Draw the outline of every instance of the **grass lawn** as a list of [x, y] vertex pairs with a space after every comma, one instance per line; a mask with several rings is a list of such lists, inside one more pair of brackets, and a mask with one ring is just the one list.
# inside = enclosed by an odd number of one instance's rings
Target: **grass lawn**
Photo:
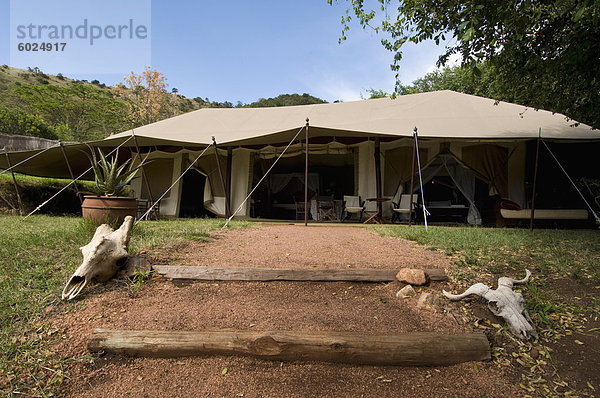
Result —
[[[49, 330], [44, 322], [45, 309], [52, 306], [63, 311], [70, 311], [76, 304], [62, 302], [60, 295], [64, 284], [81, 262], [82, 258], [78, 248], [88, 243], [95, 229], [78, 217], [61, 217], [33, 216], [26, 220], [16, 216], [0, 216], [0, 392], [2, 396], [9, 396], [16, 392], [31, 396], [46, 396], [57, 391], [64, 377], [67, 363], [57, 361], [49, 350], [51, 343], [62, 337], [60, 331]], [[130, 253], [137, 253], [159, 246], [175, 244], [182, 241], [204, 239], [211, 231], [221, 227], [225, 221], [212, 219], [191, 219], [187, 220], [148, 222], [142, 223], [134, 228], [130, 246]], [[230, 227], [240, 227], [248, 224], [241, 222], [231, 222]]]

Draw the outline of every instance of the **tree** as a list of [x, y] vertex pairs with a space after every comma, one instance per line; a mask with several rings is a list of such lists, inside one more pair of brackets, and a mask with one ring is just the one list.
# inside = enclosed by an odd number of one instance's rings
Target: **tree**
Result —
[[316, 104], [326, 103], [326, 101], [308, 94], [304, 93], [301, 95], [295, 93], [293, 94], [282, 94], [276, 97], [267, 99], [261, 98], [257, 101], [243, 106], [246, 107], [268, 107], [291, 106], [299, 105]]
[[161, 73], [146, 66], [144, 70], [140, 75], [136, 75], [133, 71], [128, 76], [124, 77], [124, 82], [118, 84], [114, 89], [115, 96], [125, 101], [130, 105], [133, 122], [136, 126], [152, 123], [176, 115], [180, 113], [176, 104], [177, 97], [177, 93], [167, 93], [167, 78]]
[[[378, 90], [376, 89], [371, 88], [366, 90], [367, 94], [369, 94], [369, 95], [368, 99], [372, 99], [383, 98], [391, 97], [390, 93], [387, 92], [381, 89]], [[361, 93], [361, 97], [362, 99], [362, 95]]]
[[22, 84], [14, 87], [8, 94], [14, 94], [20, 108], [34, 115], [38, 116], [54, 128], [60, 139], [71, 141], [84, 141], [103, 138], [113, 133], [122, 131], [130, 127], [130, 122], [127, 117], [127, 105], [111, 97], [110, 91], [76, 81], [70, 81], [65, 85], [50, 85]]
[[495, 72], [494, 78], [508, 95], [518, 99], [525, 105], [563, 113], [567, 116], [600, 128], [600, 80], [599, 76], [600, 52], [600, 2], [592, 0], [511, 0], [499, 2], [484, 2], [473, 0], [424, 0], [418, 1], [378, 0], [379, 6], [377, 10], [367, 9], [364, 0], [350, 0], [343, 23], [341, 40], [345, 40], [351, 18], [356, 17], [363, 28], [369, 27], [384, 35], [381, 43], [394, 54], [393, 70], [398, 71], [402, 57], [402, 47], [408, 42], [418, 43], [428, 40], [446, 44], [446, 51], [438, 58], [438, 66], [444, 66], [452, 54], [461, 54], [462, 64], [477, 74], [479, 63], [485, 61]]

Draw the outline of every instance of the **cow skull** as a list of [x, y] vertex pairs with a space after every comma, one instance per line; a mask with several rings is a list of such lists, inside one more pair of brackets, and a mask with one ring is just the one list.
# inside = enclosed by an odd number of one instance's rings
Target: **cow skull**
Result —
[[90, 243], [80, 248], [83, 256], [83, 262], [69, 280], [62, 292], [62, 298], [70, 300], [77, 296], [90, 280], [95, 280], [101, 282], [108, 280], [115, 274], [118, 268], [117, 262], [122, 259], [128, 257], [128, 248], [133, 222], [132, 216], [127, 216], [119, 229], [115, 231], [107, 224], [103, 224], [98, 227]]
[[532, 321], [527, 311], [524, 307], [524, 300], [522, 295], [512, 290], [513, 284], [527, 283], [531, 275], [530, 271], [526, 269], [526, 277], [521, 280], [517, 280], [506, 277], [502, 277], [498, 279], [498, 288], [494, 290], [487, 286], [481, 283], [474, 284], [466, 290], [463, 294], [455, 295], [449, 293], [443, 290], [443, 294], [451, 300], [459, 300], [472, 294], [480, 296], [488, 301], [488, 308], [497, 316], [504, 318], [510, 329], [513, 334], [522, 339], [537, 338], [537, 334]]

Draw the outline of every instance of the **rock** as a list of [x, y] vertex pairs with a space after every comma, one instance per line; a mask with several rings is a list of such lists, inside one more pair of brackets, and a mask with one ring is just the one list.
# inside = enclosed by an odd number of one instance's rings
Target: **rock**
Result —
[[414, 296], [416, 293], [414, 289], [411, 285], [407, 285], [405, 286], [397, 292], [396, 296], [399, 298], [406, 298]]
[[416, 307], [420, 310], [423, 309], [433, 309], [432, 304], [432, 297], [431, 293], [423, 292], [418, 299]]
[[403, 268], [397, 273], [396, 278], [401, 282], [406, 283], [412, 285], [419, 286], [427, 284], [427, 276], [424, 271], [420, 269], [407, 268]]
[[131, 279], [135, 276], [137, 272], [144, 274], [148, 274], [151, 269], [151, 265], [145, 257], [133, 256], [129, 256], [125, 264], [124, 269], [125, 276]]

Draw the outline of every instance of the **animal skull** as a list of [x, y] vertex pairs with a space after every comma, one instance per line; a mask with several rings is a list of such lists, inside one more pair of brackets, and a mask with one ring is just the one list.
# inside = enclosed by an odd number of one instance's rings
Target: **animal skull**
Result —
[[488, 301], [488, 308], [497, 316], [504, 318], [513, 334], [522, 339], [537, 338], [537, 334], [532, 321], [527, 311], [524, 307], [524, 300], [522, 295], [512, 290], [513, 284], [527, 283], [531, 275], [530, 271], [526, 269], [526, 277], [521, 280], [517, 280], [506, 277], [502, 277], [498, 279], [498, 288], [493, 290], [489, 287], [481, 283], [474, 284], [466, 290], [463, 294], [455, 295], [449, 293], [443, 290], [443, 294], [451, 300], [459, 300], [472, 294], [480, 296]]
[[116, 272], [118, 268], [117, 262], [122, 259], [128, 257], [128, 248], [133, 222], [132, 216], [127, 216], [119, 229], [115, 231], [107, 224], [103, 224], [98, 227], [90, 243], [80, 248], [83, 256], [83, 262], [71, 277], [62, 292], [62, 298], [70, 300], [77, 296], [86, 285], [90, 281], [94, 279], [100, 282], [110, 279]]

